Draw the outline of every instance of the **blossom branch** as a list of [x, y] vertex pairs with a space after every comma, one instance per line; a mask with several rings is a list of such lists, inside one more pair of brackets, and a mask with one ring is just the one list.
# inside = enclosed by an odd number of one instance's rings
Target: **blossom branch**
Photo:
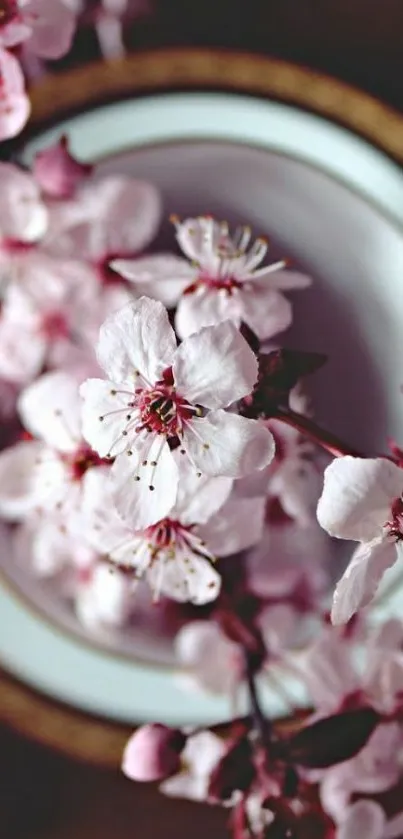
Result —
[[255, 663], [249, 654], [245, 654], [245, 674], [251, 708], [251, 715], [255, 729], [259, 736], [263, 747], [267, 748], [269, 744], [270, 732], [271, 727], [270, 722], [266, 717], [261, 707], [257, 691], [256, 680], [256, 668]]
[[316, 423], [310, 418], [298, 413], [290, 408], [277, 408], [275, 413], [272, 418], [277, 419], [290, 426], [321, 447], [334, 457], [340, 457], [348, 455], [356, 457], [363, 457], [362, 453], [359, 452], [332, 433], [324, 429]]

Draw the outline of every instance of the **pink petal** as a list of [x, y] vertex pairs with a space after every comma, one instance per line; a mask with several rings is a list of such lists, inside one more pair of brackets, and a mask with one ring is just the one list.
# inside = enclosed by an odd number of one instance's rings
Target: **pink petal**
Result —
[[97, 353], [99, 363], [111, 379], [116, 382], [126, 382], [134, 388], [136, 384], [136, 372], [140, 374], [146, 382], [152, 384], [161, 377], [164, 370], [172, 365], [176, 348], [176, 340], [165, 309], [160, 302], [154, 301], [145, 296], [136, 301], [127, 305], [110, 316], [101, 327]]
[[188, 262], [170, 253], [159, 253], [154, 255], [131, 260], [119, 259], [111, 261], [110, 267], [127, 280], [133, 283], [138, 294], [144, 294], [162, 302], [168, 309], [176, 306], [182, 292], [194, 280], [195, 272]]
[[[147, 457], [140, 451], [134, 449], [131, 457], [124, 454], [117, 458], [111, 470], [112, 494], [118, 512], [129, 526], [133, 530], [145, 528], [166, 517], [172, 509], [176, 501], [178, 482], [178, 469], [167, 443], [155, 435], [150, 442]], [[149, 465], [153, 462], [158, 462], [156, 467]], [[142, 465], [147, 459], [147, 465]], [[155, 488], [150, 491], [150, 485]]]
[[127, 437], [121, 434], [125, 427], [125, 418], [128, 408], [130, 397], [125, 390], [121, 392], [119, 384], [104, 379], [88, 379], [79, 387], [79, 392], [83, 400], [82, 409], [82, 433], [84, 438], [101, 457], [111, 456], [116, 457], [127, 449], [129, 444]]
[[48, 219], [47, 210], [42, 201], [38, 187], [31, 176], [12, 164], [6, 163], [0, 163], [0, 189], [2, 197], [2, 212], [0, 222], [0, 228], [2, 237], [25, 242], [33, 242], [42, 237], [46, 230]]
[[181, 249], [186, 256], [191, 262], [195, 261], [204, 267], [207, 261], [209, 261], [217, 248], [221, 235], [220, 227], [215, 220], [210, 217], [200, 217], [196, 218], [190, 218], [176, 224], [176, 238]]
[[231, 321], [226, 321], [216, 326], [208, 327], [184, 340], [176, 352], [173, 364], [174, 379], [179, 393], [191, 403], [214, 409], [227, 406], [250, 393], [256, 383], [258, 372], [258, 366], [256, 357], [241, 334]]
[[267, 340], [286, 330], [292, 324], [292, 307], [289, 301], [280, 293], [257, 283], [251, 283], [248, 288], [242, 288], [240, 293], [241, 299], [241, 311], [242, 319], [256, 334], [261, 341]]
[[216, 624], [210, 621], [192, 621], [182, 628], [175, 637], [175, 651], [181, 666], [191, 674], [192, 681], [204, 689], [216, 694], [226, 694], [231, 693], [239, 682], [242, 674], [242, 652], [238, 645], [227, 639]]
[[10, 20], [9, 23], [0, 26], [0, 46], [6, 48], [12, 48], [20, 44], [29, 38], [31, 34], [31, 27], [21, 18], [16, 17], [16, 18]]
[[357, 547], [347, 568], [337, 586], [334, 595], [331, 617], [334, 625], [347, 623], [352, 616], [360, 609], [368, 605], [375, 595], [376, 591], [385, 571], [395, 563], [398, 557], [396, 545], [386, 539], [376, 539], [371, 542], [361, 544]]
[[92, 631], [96, 631], [104, 626], [112, 628], [122, 626], [128, 617], [130, 605], [130, 584], [127, 578], [119, 571], [103, 563], [97, 565], [93, 570], [88, 582], [81, 583], [78, 587], [75, 599], [75, 610], [80, 621], [83, 625]]
[[0, 512], [3, 517], [9, 520], [18, 520], [25, 516], [39, 506], [41, 501], [41, 495], [45, 488], [38, 485], [38, 465], [46, 454], [45, 448], [41, 443], [32, 441], [25, 441], [4, 450], [0, 455]]
[[337, 830], [335, 839], [365, 839], [384, 839], [384, 830], [386, 822], [385, 814], [380, 805], [373, 801], [358, 801], [351, 805], [348, 811], [345, 819], [339, 826]]
[[198, 528], [198, 535], [205, 541], [209, 551], [218, 557], [222, 557], [237, 553], [251, 547], [260, 541], [263, 532], [265, 512], [265, 498], [241, 499], [233, 498], [228, 500], [215, 516], [211, 518], [206, 524]]
[[19, 320], [17, 312], [9, 313], [6, 303], [0, 321], [0, 375], [16, 385], [24, 385], [31, 381], [40, 372], [44, 362], [46, 350], [46, 343], [43, 337], [37, 331], [37, 324], [33, 318], [31, 323], [24, 318]]
[[[110, 176], [94, 183], [86, 188], [87, 193], [92, 190], [92, 203], [95, 223], [103, 239], [102, 245], [103, 255], [131, 255], [144, 249], [150, 244], [156, 233], [160, 222], [161, 212], [161, 201], [159, 193], [151, 184], [126, 177], [118, 176]], [[95, 258], [101, 256], [99, 247], [92, 246], [89, 238], [88, 256]]]
[[221, 577], [209, 561], [195, 554], [187, 556], [187, 562], [177, 557], [172, 561], [164, 557], [158, 557], [150, 567], [147, 573], [147, 579], [152, 589], [179, 602], [189, 602], [195, 605], [203, 605], [216, 599], [220, 591], [221, 583]]
[[175, 328], [179, 336], [184, 339], [203, 328], [219, 324], [230, 319], [239, 329], [242, 319], [242, 302], [240, 293], [236, 289], [231, 296], [216, 289], [203, 286], [184, 294], [179, 301], [175, 317]]
[[182, 753], [183, 770], [177, 775], [163, 782], [160, 788], [165, 795], [203, 801], [206, 797], [211, 773], [225, 752], [225, 744], [223, 740], [208, 730], [204, 730], [190, 736]]
[[197, 474], [195, 467], [190, 463], [189, 459], [176, 451], [174, 455], [179, 469], [179, 479], [178, 492], [173, 515], [179, 519], [183, 524], [199, 524], [207, 522], [223, 505], [227, 501], [233, 486], [233, 479], [224, 477], [210, 477]]
[[186, 425], [183, 435], [183, 445], [191, 460], [202, 473], [211, 476], [224, 476], [238, 478], [264, 468], [274, 458], [275, 444], [271, 432], [260, 423], [222, 410], [218, 410], [210, 413], [202, 419], [194, 419]]
[[43, 193], [53, 198], [65, 199], [73, 196], [79, 186], [91, 173], [93, 167], [89, 164], [82, 164], [71, 155], [69, 151], [67, 135], [63, 135], [57, 143], [36, 153], [32, 167], [33, 176], [40, 187]]
[[46, 373], [27, 388], [20, 397], [18, 404], [18, 409], [23, 422], [29, 432], [60, 452], [73, 452], [81, 445], [81, 403], [76, 379], [63, 372]]
[[[11, 93], [3, 97], [0, 90], [0, 140], [6, 140], [17, 136], [22, 130], [26, 124], [29, 118], [31, 110], [31, 106], [29, 98], [25, 93], [17, 94]], [[1, 72], [1, 64], [0, 66], [0, 74]]]
[[319, 523], [331, 535], [341, 538], [363, 541], [370, 541], [380, 535], [381, 529], [390, 517], [391, 502], [401, 495], [403, 486], [403, 471], [393, 463], [383, 458], [366, 459], [348, 456], [335, 459], [325, 470], [323, 492], [318, 505], [317, 514]]
[[310, 647], [304, 655], [301, 664], [301, 675], [308, 688], [310, 699], [318, 710], [323, 713], [334, 713], [345, 696], [357, 690], [359, 681], [352, 663], [350, 649], [334, 631], [328, 630]]
[[76, 17], [63, 0], [28, 0], [23, 7], [22, 14], [25, 21], [31, 28], [30, 49], [39, 56], [46, 59], [57, 59], [64, 55], [70, 48], [74, 34], [76, 23]]

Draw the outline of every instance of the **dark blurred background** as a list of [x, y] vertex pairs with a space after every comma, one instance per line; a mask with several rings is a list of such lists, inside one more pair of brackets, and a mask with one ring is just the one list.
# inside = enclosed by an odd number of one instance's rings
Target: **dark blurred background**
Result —
[[[403, 0], [153, 0], [154, 14], [144, 16], [131, 26], [128, 41], [133, 49], [161, 46], [186, 45], [219, 46], [263, 53], [295, 61], [338, 77], [371, 93], [403, 111]], [[155, 791], [133, 786], [118, 774], [81, 765], [31, 743], [4, 729], [0, 735], [0, 839], [136, 839], [140, 836], [155, 839], [200, 839], [208, 835], [219, 838], [225, 836], [225, 813], [205, 807], [162, 799]], [[79, 35], [74, 55], [62, 64], [81, 63], [97, 56], [96, 38], [87, 27]]]

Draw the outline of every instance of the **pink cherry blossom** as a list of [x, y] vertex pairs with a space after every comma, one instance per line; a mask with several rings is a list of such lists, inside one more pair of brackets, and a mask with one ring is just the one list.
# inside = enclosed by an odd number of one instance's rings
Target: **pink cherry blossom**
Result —
[[71, 517], [75, 519], [82, 506], [87, 477], [92, 468], [99, 468], [100, 459], [82, 439], [80, 425], [80, 402], [78, 394], [78, 385], [75, 379], [63, 373], [49, 373], [39, 379], [25, 390], [20, 397], [18, 407], [24, 426], [34, 439], [17, 443], [0, 454], [0, 512], [4, 518], [19, 521], [30, 513], [38, 513], [45, 508], [63, 514], [64, 526], [68, 528]]
[[58, 59], [69, 50], [73, 38], [75, 27], [75, 16], [68, 7], [67, 3], [62, 0], [6, 0], [6, 8], [5, 17], [0, 23], [0, 45], [4, 47], [14, 47], [29, 40], [29, 48], [35, 54], [46, 59]]
[[354, 803], [347, 811], [342, 813], [342, 820], [336, 832], [335, 839], [358, 839], [358, 837], [362, 837], [366, 839], [386, 839], [385, 829], [386, 821], [385, 813], [377, 802], [362, 800]]
[[[208, 217], [200, 217], [182, 222], [176, 221], [176, 232], [178, 243], [190, 263], [184, 261], [178, 279], [176, 266], [172, 259], [166, 261], [165, 272], [162, 263], [156, 266], [155, 282], [170, 284], [175, 280], [183, 280], [188, 272], [188, 284], [179, 302], [175, 319], [176, 331], [182, 339], [202, 328], [231, 318], [239, 328], [243, 320], [261, 340], [269, 338], [284, 330], [290, 325], [292, 318], [291, 306], [280, 291], [289, 289], [304, 288], [310, 284], [310, 279], [303, 274], [286, 270], [286, 261], [279, 261], [269, 266], [259, 267], [265, 256], [268, 248], [266, 240], [258, 239], [250, 247], [251, 231], [248, 227], [242, 228], [231, 237], [226, 222], [219, 223]], [[136, 283], [136, 265], [125, 267], [125, 274], [131, 274], [131, 279]]]
[[29, 99], [25, 91], [25, 80], [19, 63], [15, 56], [0, 46], [0, 140], [6, 140], [15, 137], [23, 128], [28, 120], [31, 108]]
[[[247, 547], [259, 540], [263, 528], [264, 506], [263, 498], [241, 501], [229, 497], [233, 480], [226, 478], [198, 478], [189, 465], [183, 464], [176, 503], [167, 517], [143, 530], [134, 529], [131, 523], [120, 518], [113, 505], [114, 475], [107, 488], [101, 471], [93, 470], [86, 480], [88, 489], [84, 509], [86, 522], [85, 531], [86, 537], [92, 546], [126, 569], [133, 569], [136, 580], [145, 575], [157, 597], [162, 593], [178, 601], [189, 601], [199, 604], [215, 599], [220, 589], [220, 577], [213, 566], [216, 558], [230, 555]], [[174, 459], [179, 460], [180, 454], [174, 452]]]
[[275, 453], [272, 434], [257, 422], [223, 410], [252, 389], [257, 377], [257, 359], [234, 325], [229, 321], [205, 329], [187, 339], [178, 347], [165, 309], [160, 303], [143, 297], [107, 319], [100, 331], [98, 359], [109, 380], [90, 379], [80, 387], [84, 399], [83, 430], [85, 438], [102, 457], [116, 457], [113, 469], [116, 484], [115, 501], [119, 511], [136, 530], [154, 524], [168, 515], [176, 502], [179, 478], [178, 462], [172, 455], [170, 444], [175, 443], [202, 475], [236, 477], [266, 466]]
[[[0, 256], [0, 271], [4, 270], [4, 300], [0, 318], [0, 372], [3, 377], [13, 382], [21, 384], [31, 381], [34, 376], [41, 372], [45, 362], [51, 363], [53, 354], [57, 359], [57, 346], [76, 343], [82, 347], [92, 347], [99, 327], [100, 319], [95, 320], [99, 309], [98, 301], [103, 292], [91, 267], [79, 262], [55, 259], [33, 248]], [[127, 294], [120, 302], [129, 298]]]
[[79, 254], [81, 258], [102, 267], [118, 256], [132, 255], [141, 251], [150, 244], [156, 233], [161, 219], [161, 199], [157, 189], [150, 184], [122, 175], [112, 175], [107, 177], [87, 179], [70, 200], [52, 201], [49, 205], [50, 226], [44, 245], [53, 255], [74, 258]]
[[186, 736], [178, 729], [172, 729], [159, 723], [152, 723], [141, 727], [133, 734], [126, 745], [123, 757], [122, 766], [123, 773], [132, 780], [142, 782], [160, 781], [179, 771], [181, 763], [180, 754], [186, 744]]
[[225, 742], [211, 732], [206, 730], [189, 736], [182, 754], [182, 771], [162, 783], [160, 789], [165, 795], [199, 801], [206, 801], [211, 773], [225, 753], [226, 749]]
[[65, 199], [73, 197], [77, 189], [90, 175], [93, 169], [93, 165], [81, 163], [72, 156], [69, 150], [68, 136], [62, 135], [57, 143], [38, 152], [35, 156], [32, 168], [33, 177], [39, 186], [43, 194], [49, 197], [57, 199]]
[[346, 456], [333, 461], [325, 472], [324, 489], [317, 508], [318, 521], [329, 534], [344, 539], [351, 539], [359, 542], [350, 562], [335, 591], [332, 610], [332, 621], [336, 624], [345, 623], [359, 609], [369, 604], [374, 596], [384, 572], [402, 556], [403, 518], [403, 473], [400, 467], [384, 458], [365, 459]]

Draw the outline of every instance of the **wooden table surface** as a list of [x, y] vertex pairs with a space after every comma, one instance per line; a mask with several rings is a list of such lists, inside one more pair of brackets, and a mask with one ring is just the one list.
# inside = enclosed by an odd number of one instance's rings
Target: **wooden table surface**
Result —
[[[142, 47], [170, 44], [216, 45], [264, 52], [293, 60], [330, 73], [365, 89], [403, 110], [403, 0], [210, 0], [155, 0], [157, 16], [143, 22], [133, 34], [134, 42]], [[165, 800], [155, 790], [133, 785], [117, 774], [82, 766], [25, 741], [4, 729], [0, 734], [0, 839], [144, 839], [202, 839], [207, 835], [219, 839], [225, 835], [225, 813], [211, 808]], [[87, 45], [81, 42], [81, 54], [87, 50]]]

